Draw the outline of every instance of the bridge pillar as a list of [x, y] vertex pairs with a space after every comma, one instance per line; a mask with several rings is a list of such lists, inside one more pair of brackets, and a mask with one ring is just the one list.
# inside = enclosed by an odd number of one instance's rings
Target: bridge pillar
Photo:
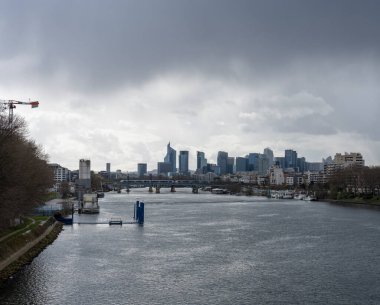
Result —
[[171, 185], [171, 192], [176, 192], [175, 186], [173, 185]]
[[156, 186], [156, 193], [160, 193], [160, 186]]
[[198, 187], [194, 185], [192, 187], [192, 193], [197, 194], [198, 194]]
[[149, 186], [149, 192], [152, 193], [153, 191], [153, 190], [152, 186]]

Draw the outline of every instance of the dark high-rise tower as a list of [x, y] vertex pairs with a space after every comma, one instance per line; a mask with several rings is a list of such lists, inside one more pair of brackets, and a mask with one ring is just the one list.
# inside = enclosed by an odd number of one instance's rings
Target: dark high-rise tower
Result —
[[147, 163], [138, 163], [137, 168], [139, 178], [140, 177], [142, 177], [147, 174]]
[[297, 166], [297, 152], [292, 150], [285, 150], [285, 168], [296, 168]]
[[227, 173], [228, 155], [228, 153], [223, 151], [219, 151], [217, 157], [217, 164], [220, 168], [220, 174], [223, 175]]
[[170, 146], [170, 141], [167, 146], [167, 153], [164, 159], [164, 162], [172, 164], [171, 165], [171, 172], [174, 173], [176, 172], [176, 150], [175, 150], [171, 147]]
[[228, 157], [227, 160], [227, 174], [233, 174], [234, 165], [235, 161], [235, 158], [233, 157]]
[[197, 170], [200, 170], [207, 166], [207, 159], [205, 157], [205, 153], [200, 151], [197, 151]]
[[188, 164], [189, 162], [189, 151], [180, 151], [179, 156], [179, 173], [183, 175], [187, 175], [189, 172]]

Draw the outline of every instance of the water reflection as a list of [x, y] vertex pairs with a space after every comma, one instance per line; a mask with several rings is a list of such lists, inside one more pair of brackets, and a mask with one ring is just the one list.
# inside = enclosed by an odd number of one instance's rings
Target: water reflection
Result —
[[102, 304], [306, 304], [375, 304], [380, 302], [379, 275], [380, 249], [376, 246], [380, 224], [380, 215], [378, 211], [343, 208], [322, 203], [270, 200], [264, 198], [224, 196], [205, 194], [191, 194], [191, 190], [180, 190], [176, 193], [148, 194], [145, 190], [133, 191], [129, 194], [107, 194], [100, 202], [101, 211], [99, 215], [82, 215], [87, 219], [118, 217], [130, 220], [133, 213], [133, 204], [137, 197], [146, 203], [145, 223], [143, 227], [135, 225], [111, 226], [105, 225], [77, 225], [66, 227], [57, 240], [42, 253], [29, 265], [1, 288], [0, 304]]

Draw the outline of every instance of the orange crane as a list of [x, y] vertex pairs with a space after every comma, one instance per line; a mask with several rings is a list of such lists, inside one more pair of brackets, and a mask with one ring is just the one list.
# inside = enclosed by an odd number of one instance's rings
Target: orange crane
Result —
[[13, 120], [13, 109], [17, 108], [16, 107], [16, 105], [31, 105], [31, 108], [36, 108], [39, 106], [39, 102], [37, 101], [33, 101], [25, 102], [13, 100], [0, 100], [1, 104], [3, 104], [4, 107], [9, 109], [9, 124], [11, 124]]

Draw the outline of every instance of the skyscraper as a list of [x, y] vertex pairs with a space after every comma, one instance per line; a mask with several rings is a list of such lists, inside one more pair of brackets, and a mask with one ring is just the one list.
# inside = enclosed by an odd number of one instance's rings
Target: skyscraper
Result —
[[293, 150], [289, 149], [287, 150], [285, 150], [285, 168], [296, 168], [297, 166], [297, 152]]
[[108, 178], [109, 180], [111, 177], [111, 163], [106, 163], [106, 170]]
[[306, 162], [305, 157], [300, 157], [302, 158], [297, 158], [297, 165], [298, 171], [302, 173], [306, 171]]
[[180, 151], [179, 156], [179, 173], [183, 175], [187, 175], [189, 172], [188, 164], [189, 162], [189, 151]]
[[248, 159], [244, 157], [236, 157], [235, 162], [235, 172], [243, 172], [248, 171]]
[[268, 159], [269, 167], [271, 167], [274, 163], [274, 156], [273, 151], [269, 148], [265, 148], [264, 151], [264, 155], [266, 155]]
[[197, 151], [197, 170], [203, 170], [207, 165], [207, 159], [205, 157], [205, 153], [200, 151]]
[[172, 164], [167, 162], [158, 162], [157, 165], [157, 174], [160, 175], [167, 175], [171, 172], [172, 166]]
[[147, 174], [147, 163], [138, 163], [137, 168], [139, 178], [140, 177], [142, 177]]
[[235, 159], [234, 157], [228, 157], [227, 160], [227, 174], [233, 174]]
[[275, 165], [276, 163], [279, 167], [284, 169], [285, 167], [285, 158], [283, 157], [276, 157], [275, 160]]
[[91, 161], [86, 159], [80, 159], [79, 162], [79, 179], [76, 180], [76, 191], [78, 199], [81, 200], [83, 199], [83, 194], [90, 191], [91, 189], [91, 170], [90, 165], [91, 167]]
[[170, 141], [167, 146], [167, 153], [164, 159], [165, 164], [166, 163], [170, 163], [171, 165], [171, 171], [169, 172], [175, 173], [176, 171], [176, 150], [175, 150], [171, 147], [170, 146]]
[[258, 171], [258, 163], [259, 153], [249, 153], [248, 158], [249, 167], [248, 170], [251, 171]]
[[227, 173], [228, 154], [228, 153], [223, 151], [219, 151], [217, 157], [217, 164], [220, 168], [220, 174], [223, 175]]
[[257, 170], [259, 175], [266, 175], [268, 170], [270, 166], [269, 165], [269, 158], [264, 154], [259, 154], [257, 165]]
[[88, 180], [90, 180], [91, 174], [91, 168], [90, 170], [91, 161], [89, 160], [84, 159], [80, 159], [79, 164], [79, 179]]

